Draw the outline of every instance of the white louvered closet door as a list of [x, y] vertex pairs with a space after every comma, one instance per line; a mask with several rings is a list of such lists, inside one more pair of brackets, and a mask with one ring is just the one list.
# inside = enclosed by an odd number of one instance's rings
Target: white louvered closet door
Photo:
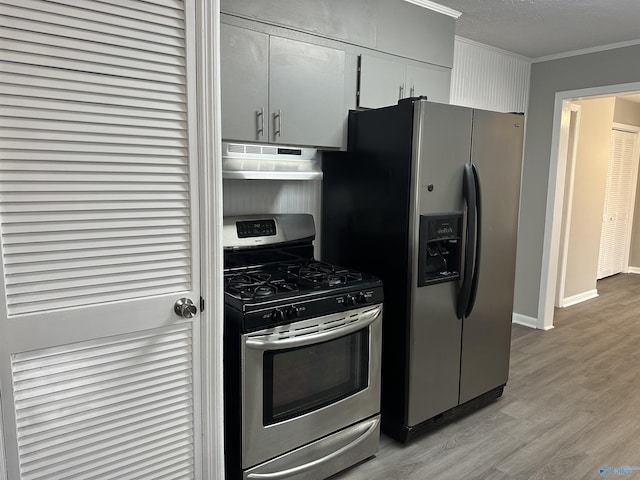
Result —
[[637, 157], [636, 145], [637, 133], [613, 129], [611, 135], [611, 151], [608, 168], [598, 267], [598, 279], [626, 271], [628, 259], [628, 252], [631, 230], [632, 215], [631, 215], [635, 189]]
[[0, 303], [0, 392], [9, 478], [29, 480], [88, 479], [196, 479], [200, 470], [199, 318], [185, 319], [174, 313], [174, 302], [183, 296], [200, 305], [194, 53], [194, 7], [191, 0], [0, 0], [0, 215], [3, 293]]

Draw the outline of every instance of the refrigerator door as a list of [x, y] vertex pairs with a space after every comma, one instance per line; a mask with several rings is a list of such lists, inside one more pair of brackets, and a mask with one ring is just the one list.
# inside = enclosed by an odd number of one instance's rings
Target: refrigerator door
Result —
[[470, 149], [472, 110], [468, 108], [418, 101], [415, 110], [412, 181], [414, 182], [411, 199], [409, 248], [410, 300], [408, 362], [409, 374], [406, 425], [410, 427], [418, 424], [457, 405], [458, 401], [460, 362], [460, 344], [462, 321], [456, 317], [456, 304], [459, 282], [454, 281], [418, 287], [419, 227], [421, 215], [463, 211], [462, 180], [464, 165], [470, 160]]
[[524, 116], [475, 110], [473, 120], [472, 151], [472, 163], [476, 166], [479, 182], [481, 213], [481, 244], [477, 294], [475, 305], [463, 324], [460, 386], [460, 403], [463, 403], [506, 383], [508, 378], [515, 270], [515, 266], [519, 204]]

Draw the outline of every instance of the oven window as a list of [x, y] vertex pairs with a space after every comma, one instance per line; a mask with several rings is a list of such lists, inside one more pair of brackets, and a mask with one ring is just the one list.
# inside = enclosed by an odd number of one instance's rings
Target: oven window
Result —
[[369, 342], [369, 329], [365, 328], [357, 332], [334, 340], [287, 350], [267, 351], [264, 355], [264, 424], [268, 425], [289, 419], [320, 408], [345, 398], [366, 388], [368, 384]]

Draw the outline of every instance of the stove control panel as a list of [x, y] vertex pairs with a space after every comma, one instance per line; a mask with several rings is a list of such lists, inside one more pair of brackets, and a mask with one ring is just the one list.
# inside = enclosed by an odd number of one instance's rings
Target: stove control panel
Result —
[[328, 295], [317, 298], [307, 297], [303, 299], [299, 298], [290, 302], [283, 302], [278, 305], [266, 308], [252, 307], [247, 308], [242, 316], [243, 330], [248, 331], [289, 323], [305, 319], [312, 318], [352, 309], [368, 304], [383, 303], [383, 290], [381, 286], [376, 287], [334, 295]]
[[276, 235], [276, 227], [274, 219], [260, 219], [262, 220], [242, 221], [236, 222], [236, 225], [238, 238], [243, 238], [265, 236], [272, 236]]
[[303, 305], [302, 307], [294, 305], [289, 305], [279, 308], [274, 308], [268, 315], [273, 322], [280, 323], [284, 321], [291, 321], [296, 319], [301, 315], [299, 314], [307, 309]]
[[276, 214], [272, 215], [258, 215], [226, 216], [223, 220], [223, 246], [226, 252], [262, 246], [286, 246], [294, 242], [301, 242], [306, 241], [310, 245], [315, 236], [315, 227], [313, 216], [309, 214]]
[[339, 304], [344, 304], [348, 306], [353, 306], [360, 305], [368, 303], [373, 299], [374, 293], [373, 291], [359, 291], [361, 292], [347, 294], [343, 297], [339, 297], [336, 299]]

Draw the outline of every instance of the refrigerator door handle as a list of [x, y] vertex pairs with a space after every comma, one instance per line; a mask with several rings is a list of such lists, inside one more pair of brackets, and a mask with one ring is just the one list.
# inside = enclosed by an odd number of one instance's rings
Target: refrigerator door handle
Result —
[[475, 165], [471, 165], [471, 170], [472, 170], [476, 196], [475, 203], [476, 220], [475, 231], [475, 239], [474, 260], [473, 275], [471, 285], [471, 289], [467, 305], [464, 314], [467, 318], [472, 312], [475, 302], [478, 286], [479, 268], [480, 264], [481, 244], [482, 210], [481, 212], [481, 197], [479, 176]]
[[464, 251], [464, 275], [458, 295], [456, 312], [457, 318], [462, 319], [467, 311], [472, 292], [473, 270], [475, 264], [476, 242], [476, 214], [477, 210], [476, 205], [477, 200], [476, 187], [476, 182], [473, 165], [469, 164], [464, 164], [463, 187], [463, 194], [464, 200], [467, 206], [466, 225], [466, 239]]

